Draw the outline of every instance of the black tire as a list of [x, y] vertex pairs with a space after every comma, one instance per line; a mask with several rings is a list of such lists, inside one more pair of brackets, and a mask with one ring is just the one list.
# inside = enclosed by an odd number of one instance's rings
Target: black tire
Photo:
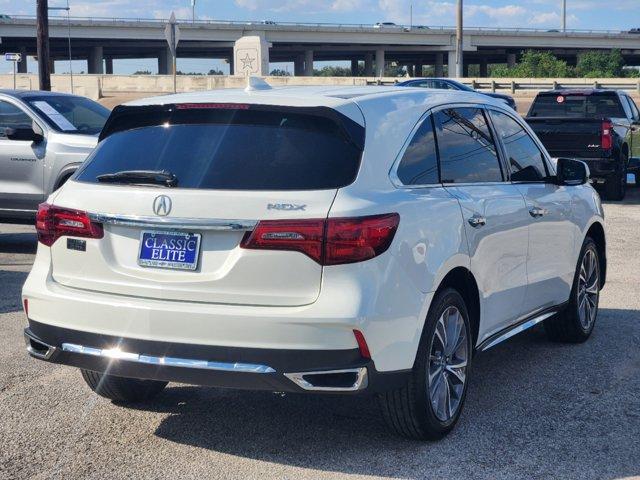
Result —
[[[605, 195], [608, 200], [618, 201], [622, 201], [626, 195], [627, 173], [626, 167], [622, 172], [613, 175], [608, 178], [605, 182]], [[621, 159], [626, 163], [626, 158]]]
[[[601, 286], [600, 258], [596, 244], [590, 237], [586, 237], [581, 250], [577, 265], [570, 297], [568, 305], [563, 311], [552, 317], [544, 321], [544, 325], [545, 331], [549, 339], [555, 341], [573, 343], [581, 343], [587, 340], [592, 332], [597, 318], [599, 297], [599, 290]], [[595, 266], [597, 277], [597, 286], [598, 292], [595, 302], [595, 312], [592, 320], [586, 327], [581, 319], [580, 312], [580, 301], [579, 296], [581, 267], [586, 256], [589, 252], [595, 256]]]
[[[448, 288], [436, 293], [426, 319], [412, 372], [407, 384], [398, 389], [382, 393], [378, 397], [383, 416], [388, 426], [398, 435], [417, 440], [437, 440], [442, 438], [452, 430], [459, 419], [466, 396], [472, 353], [472, 335], [465, 303], [461, 295], [454, 289]], [[427, 379], [430, 371], [430, 359], [435, 340], [437, 323], [442, 315], [450, 307], [456, 307], [463, 321], [465, 330], [467, 359], [464, 374], [465, 379], [455, 412], [448, 420], [441, 420], [432, 406], [431, 395]], [[447, 390], [452, 379], [445, 382]], [[450, 373], [448, 378], [455, 379]]]
[[167, 382], [119, 377], [81, 369], [82, 376], [85, 381], [92, 391], [103, 397], [110, 399], [116, 402], [129, 403], [134, 403], [143, 402], [151, 399], [160, 393], [167, 384]]

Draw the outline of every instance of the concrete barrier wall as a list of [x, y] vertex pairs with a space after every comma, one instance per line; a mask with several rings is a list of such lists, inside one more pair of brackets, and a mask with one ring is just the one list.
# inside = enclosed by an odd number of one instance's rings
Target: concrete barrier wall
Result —
[[[88, 97], [96, 100], [104, 96], [141, 93], [152, 95], [173, 92], [173, 77], [169, 75], [92, 75], [82, 74], [73, 77], [74, 93]], [[598, 86], [608, 88], [619, 88], [640, 93], [640, 79], [620, 78], [591, 79], [585, 78], [540, 79], [532, 78], [500, 78], [496, 79], [476, 78], [467, 78], [460, 81], [479, 89], [529, 95], [541, 90], [551, 89], [555, 86], [570, 87], [589, 87]], [[342, 85], [393, 84], [406, 78], [385, 77], [381, 78], [367, 77], [309, 77], [301, 76], [281, 77], [264, 77], [267, 82], [274, 86], [295, 85]], [[245, 78], [236, 76], [193, 76], [179, 75], [177, 79], [177, 91], [182, 92], [208, 90], [220, 88], [242, 88], [246, 83]], [[38, 76], [33, 74], [18, 74], [16, 78], [16, 88], [30, 90], [38, 88]], [[52, 77], [52, 91], [71, 92], [69, 75], [55, 74]], [[1, 74], [0, 79], [0, 88], [13, 88], [13, 74]]]

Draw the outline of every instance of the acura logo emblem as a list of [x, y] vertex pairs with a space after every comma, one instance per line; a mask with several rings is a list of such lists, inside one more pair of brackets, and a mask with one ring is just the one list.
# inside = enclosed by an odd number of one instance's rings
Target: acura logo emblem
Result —
[[168, 196], [164, 195], [159, 195], [161, 196], [156, 197], [153, 203], [153, 210], [156, 215], [161, 216], [167, 216], [171, 212], [172, 206], [172, 201]]

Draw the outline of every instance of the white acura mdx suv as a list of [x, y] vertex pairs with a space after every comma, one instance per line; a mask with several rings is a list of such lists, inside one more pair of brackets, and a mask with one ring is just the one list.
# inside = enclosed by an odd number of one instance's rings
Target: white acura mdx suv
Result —
[[388, 424], [401, 435], [421, 439], [437, 439], [451, 430], [462, 412], [474, 355], [542, 321], [551, 339], [576, 343], [586, 340], [594, 327], [606, 269], [604, 222], [600, 199], [589, 183], [585, 164], [564, 158], [553, 163], [529, 127], [504, 103], [473, 93], [390, 87], [295, 87], [274, 89], [256, 82], [246, 89], [172, 95], [129, 103], [112, 111], [96, 149], [70, 181], [41, 205], [37, 216], [38, 252], [22, 293], [29, 324], [24, 333], [30, 355], [43, 360], [79, 367], [87, 384], [98, 394], [120, 402], [148, 400], [170, 381], [224, 387], [288, 392], [377, 394]]

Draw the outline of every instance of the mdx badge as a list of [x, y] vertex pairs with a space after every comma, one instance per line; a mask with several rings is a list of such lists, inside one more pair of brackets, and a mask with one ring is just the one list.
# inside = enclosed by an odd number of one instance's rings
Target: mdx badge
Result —
[[305, 204], [278, 203], [270, 203], [266, 206], [268, 210], [275, 210], [296, 211], [294, 210], [304, 211], [307, 205]]
[[156, 215], [161, 216], [167, 216], [171, 212], [172, 206], [172, 201], [168, 196], [164, 195], [159, 195], [161, 196], [156, 197], [153, 203], [153, 210]]

